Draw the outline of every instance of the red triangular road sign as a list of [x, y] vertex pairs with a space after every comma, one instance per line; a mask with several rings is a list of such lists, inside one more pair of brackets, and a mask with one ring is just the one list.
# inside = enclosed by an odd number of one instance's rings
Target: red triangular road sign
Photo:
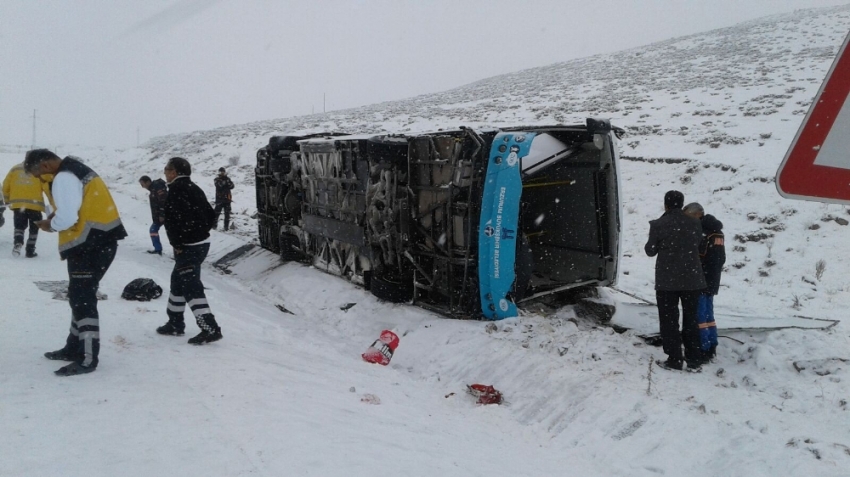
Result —
[[811, 106], [777, 173], [775, 186], [783, 197], [827, 202], [850, 203], [850, 101], [846, 101], [850, 93], [850, 35], [849, 33]]

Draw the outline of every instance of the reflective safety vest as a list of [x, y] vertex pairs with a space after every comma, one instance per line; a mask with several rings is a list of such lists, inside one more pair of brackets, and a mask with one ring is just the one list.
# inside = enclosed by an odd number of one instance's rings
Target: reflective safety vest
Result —
[[[83, 184], [83, 199], [78, 214], [78, 221], [70, 228], [59, 232], [59, 250], [61, 258], [65, 259], [69, 255], [83, 248], [88, 249], [101, 243], [107, 243], [123, 239], [128, 235], [121, 221], [118, 210], [104, 181], [90, 168], [75, 158], [69, 156], [64, 158], [57, 172], [69, 172], [75, 175]], [[63, 206], [59, 203], [58, 208]]]
[[27, 209], [41, 212], [45, 212], [44, 194], [46, 193], [52, 205], [52, 199], [50, 194], [49, 181], [43, 182], [37, 178], [25, 172], [22, 164], [17, 164], [8, 173], [3, 182], [3, 196], [6, 202], [6, 206], [11, 209]]

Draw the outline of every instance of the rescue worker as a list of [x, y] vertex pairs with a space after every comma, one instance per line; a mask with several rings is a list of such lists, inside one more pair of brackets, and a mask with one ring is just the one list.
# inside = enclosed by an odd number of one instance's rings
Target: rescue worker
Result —
[[215, 200], [215, 220], [213, 228], [217, 228], [218, 220], [222, 210], [224, 210], [224, 231], [229, 230], [231, 209], [232, 195], [231, 191], [235, 187], [232, 181], [227, 175], [225, 168], [221, 167], [219, 170], [219, 175], [215, 178], [214, 183], [216, 191]]
[[171, 275], [170, 292], [167, 310], [168, 322], [156, 330], [158, 334], [179, 336], [185, 333], [184, 313], [187, 303], [194, 316], [197, 324], [201, 330], [199, 334], [187, 341], [191, 344], [200, 345], [220, 340], [222, 333], [209, 306], [201, 279], [201, 265], [208, 253], [210, 247], [209, 232], [215, 221], [214, 212], [203, 191], [190, 179], [191, 167], [188, 161], [181, 157], [173, 157], [168, 161], [164, 171], [169, 190], [165, 207], [165, 220], [166, 234], [174, 252], [175, 264]]
[[700, 344], [706, 362], [713, 360], [716, 356], [716, 350], [718, 342], [716, 324], [714, 315], [713, 298], [718, 294], [722, 270], [726, 260], [725, 247], [725, 238], [722, 230], [723, 224], [710, 214], [706, 215], [702, 206], [697, 203], [690, 203], [684, 207], [685, 214], [700, 220], [702, 229], [702, 239], [700, 244], [699, 253], [707, 287], [700, 295], [698, 309], [698, 322], [700, 334]]
[[64, 347], [59, 350], [45, 353], [46, 359], [72, 361], [54, 373], [61, 376], [68, 376], [89, 373], [95, 370], [99, 362], [99, 318], [96, 293], [100, 282], [114, 260], [119, 241], [127, 236], [117, 208], [105, 183], [93, 170], [76, 157], [68, 156], [63, 159], [48, 149], [38, 149], [27, 152], [23, 167], [31, 175], [44, 180], [49, 174], [53, 176], [51, 189], [56, 209], [48, 218], [37, 222], [38, 227], [44, 232], [59, 232], [58, 246], [61, 259], [66, 260], [69, 277], [68, 298], [72, 313], [71, 328]]
[[39, 228], [35, 223], [43, 219], [42, 213], [46, 210], [44, 198], [45, 193], [52, 204], [49, 187], [50, 177], [43, 181], [26, 173], [23, 163], [14, 166], [10, 169], [3, 182], [3, 196], [6, 201], [6, 206], [13, 211], [14, 234], [12, 254], [19, 257], [24, 244], [24, 234], [27, 227], [29, 231], [26, 243], [25, 254], [26, 258], [33, 258], [38, 255], [35, 251]]
[[152, 180], [149, 176], [145, 175], [140, 178], [139, 182], [142, 187], [149, 191], [149, 197], [152, 221], [149, 231], [154, 250], [149, 250], [148, 253], [162, 255], [162, 248], [161, 241], [159, 237], [159, 230], [162, 226], [165, 220], [164, 210], [167, 197], [167, 186], [164, 180], [160, 179]]

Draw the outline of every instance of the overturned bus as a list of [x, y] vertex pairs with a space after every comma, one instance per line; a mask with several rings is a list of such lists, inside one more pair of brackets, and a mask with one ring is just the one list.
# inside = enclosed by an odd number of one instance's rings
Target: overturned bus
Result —
[[501, 319], [518, 315], [517, 306], [539, 296], [578, 287], [614, 285], [616, 281], [619, 256], [620, 216], [617, 133], [607, 120], [588, 119], [585, 125], [537, 126], [478, 131], [469, 128], [417, 134], [275, 136], [257, 152], [256, 179], [260, 245], [281, 255], [281, 259], [302, 261], [361, 285], [381, 300], [409, 303], [456, 318]]

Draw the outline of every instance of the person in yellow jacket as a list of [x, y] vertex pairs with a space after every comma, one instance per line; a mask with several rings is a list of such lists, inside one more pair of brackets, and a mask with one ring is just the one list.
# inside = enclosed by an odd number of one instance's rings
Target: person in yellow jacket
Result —
[[45, 358], [72, 362], [54, 372], [61, 377], [89, 373], [95, 370], [98, 364], [99, 347], [99, 318], [96, 293], [100, 282], [115, 258], [119, 241], [127, 236], [115, 203], [103, 179], [94, 171], [77, 158], [68, 156], [63, 159], [47, 149], [36, 149], [28, 152], [23, 165], [29, 174], [41, 178], [50, 174], [54, 175], [51, 190], [56, 206], [55, 213], [36, 224], [43, 232], [59, 232], [59, 252], [62, 260], [66, 260], [69, 277], [68, 298], [72, 313], [71, 328], [64, 347], [44, 354]]
[[32, 176], [24, 170], [23, 164], [17, 164], [10, 169], [3, 182], [3, 195], [7, 207], [13, 210], [14, 236], [13, 255], [19, 256], [24, 243], [24, 232], [29, 227], [29, 233], [26, 243], [26, 258], [32, 258], [37, 256], [35, 249], [39, 229], [35, 222], [42, 220], [42, 213], [46, 210], [44, 198], [45, 193], [52, 204], [49, 186], [49, 178], [45, 177], [46, 183]]

